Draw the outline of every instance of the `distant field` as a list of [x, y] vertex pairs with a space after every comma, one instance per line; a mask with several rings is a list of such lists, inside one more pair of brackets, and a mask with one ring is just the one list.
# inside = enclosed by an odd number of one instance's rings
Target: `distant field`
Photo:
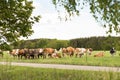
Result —
[[74, 70], [69, 70], [55, 69], [51, 69], [37, 68], [25, 67], [21, 67], [6, 65], [0, 65], [0, 80], [120, 80], [120, 73], [118, 72], [111, 72], [95, 71], [90, 71]]
[[119, 51], [118, 51], [115, 56], [112, 57], [109, 52], [110, 51], [105, 51], [105, 56], [103, 57], [93, 57], [94, 54], [98, 52], [101, 52], [99, 51], [93, 51], [92, 55], [88, 56], [90, 55], [86, 56], [84, 56], [86, 55], [82, 56], [82, 58], [70, 57], [64, 57], [57, 59], [50, 58], [42, 59], [43, 58], [35, 59], [20, 59], [14, 58], [11, 56], [5, 53], [4, 52], [4, 57], [0, 59], [0, 61], [4, 61], [17, 62], [23, 62], [38, 63], [43, 63], [58, 64], [66, 64], [81, 65], [86, 65], [101, 66], [111, 66], [120, 67], [120, 61], [119, 63], [120, 59], [119, 53], [120, 53]]

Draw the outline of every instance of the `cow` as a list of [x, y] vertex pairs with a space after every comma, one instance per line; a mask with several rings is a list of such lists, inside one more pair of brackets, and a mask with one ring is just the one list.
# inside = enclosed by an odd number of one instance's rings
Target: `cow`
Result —
[[38, 54], [37, 49], [28, 49], [27, 59], [28, 57], [28, 59], [32, 59], [37, 58], [37, 57], [39, 53]]
[[43, 51], [43, 58], [46, 58], [48, 55], [48, 57], [52, 57], [52, 55], [55, 51], [55, 49], [51, 48], [44, 48]]
[[90, 56], [93, 50], [92, 48], [76, 48], [75, 51], [75, 56], [78, 57], [76, 56], [82, 57], [82, 55], [87, 54], [85, 55], [89, 54]]
[[30, 59], [39, 58], [39, 57], [41, 54], [41, 49], [30, 49], [24, 48], [26, 49], [19, 49], [17, 56], [18, 54], [18, 58], [22, 57], [21, 58], [21, 60], [24, 55], [25, 59]]
[[19, 49], [14, 49], [10, 51], [10, 56], [11, 54], [14, 58], [18, 56], [19, 53]]
[[43, 48], [37, 48], [39, 49], [35, 49], [36, 56], [39, 58], [39, 57], [43, 57]]
[[70, 46], [70, 47], [65, 48], [61, 48], [61, 50], [63, 57], [66, 55], [70, 56], [71, 58], [74, 54], [74, 50], [76, 50], [74, 48]]
[[18, 54], [17, 55], [19, 59], [21, 57], [22, 60], [23, 55], [26, 59], [27, 57], [24, 49], [19, 49]]
[[60, 53], [53, 53], [52, 56], [52, 58], [61, 58], [61, 57]]
[[115, 53], [116, 52], [114, 48], [112, 48], [110, 49], [110, 53], [113, 57]]
[[60, 50], [62, 54], [63, 58], [67, 53], [67, 49], [65, 48], [60, 48]]
[[94, 57], [103, 57], [104, 56], [104, 52], [99, 52], [95, 54]]

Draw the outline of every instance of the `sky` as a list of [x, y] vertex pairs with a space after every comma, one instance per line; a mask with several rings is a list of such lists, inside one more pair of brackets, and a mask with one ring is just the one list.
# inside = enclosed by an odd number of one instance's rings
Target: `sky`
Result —
[[[39, 23], [35, 23], [32, 28], [33, 28], [34, 32], [30, 37], [27, 38], [29, 39], [33, 39], [46, 38], [53, 39], [66, 40], [78, 38], [90, 37], [107, 36], [106, 31], [108, 30], [104, 28], [100, 25], [100, 23], [96, 22], [96, 21], [92, 16], [90, 13], [88, 8], [87, 7], [83, 10], [80, 12], [80, 16], [75, 16], [70, 19], [72, 20], [70, 20], [65, 21], [64, 19], [65, 15], [65, 11], [64, 13], [62, 10], [60, 14], [63, 19], [62, 21], [58, 18], [58, 14], [56, 10], [54, 5], [52, 4], [52, 0], [34, 0], [33, 3], [33, 5], [35, 8], [33, 12], [33, 15], [41, 15], [42, 18], [41, 18]], [[115, 35], [114, 33], [113, 35]]]

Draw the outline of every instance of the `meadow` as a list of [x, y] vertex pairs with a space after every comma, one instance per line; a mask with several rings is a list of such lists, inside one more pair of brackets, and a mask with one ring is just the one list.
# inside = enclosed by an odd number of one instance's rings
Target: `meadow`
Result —
[[68, 70], [58, 69], [54, 69], [46, 68], [48, 69], [42, 68], [38, 68], [26, 67], [22, 67], [7, 65], [0, 65], [0, 80], [120, 80], [120, 73], [116, 72], [112, 72], [96, 71], [91, 71], [75, 70]]
[[78, 57], [76, 58], [75, 56], [71, 57], [66, 56], [68, 57], [56, 58], [58, 59], [54, 58], [50, 58], [42, 59], [44, 58], [34, 59], [22, 59], [14, 58], [8, 54], [4, 53], [4, 57], [0, 59], [0, 61], [4, 61], [17, 62], [22, 62], [37, 63], [41, 63], [56, 64], [67, 64], [78, 65], [82, 65], [97, 66], [111, 66], [120, 67], [120, 61], [119, 63], [120, 59], [119, 52], [118, 50], [117, 53], [113, 56], [110, 55], [109, 51], [105, 51], [104, 53], [106, 54], [102, 57], [93, 57], [94, 55], [95, 54], [99, 52], [102, 52], [100, 51], [93, 51], [92, 55], [86, 55], [88, 56], [85, 55], [80, 58]]
[[[24, 67], [16, 66], [12, 66], [10, 62], [9, 64], [4, 65], [0, 65], [0, 80], [120, 80], [120, 72], [115, 72], [107, 71], [109, 72], [103, 71], [92, 71], [76, 70], [72, 70], [58, 69], [42, 68]], [[93, 51], [93, 54], [90, 56], [82, 56], [82, 58], [70, 57], [64, 57], [56, 59], [52, 58], [48, 58], [44, 59], [41, 58], [37, 59], [20, 59], [14, 58], [8, 54], [6, 53], [4, 53], [4, 56], [0, 58], [0, 61], [13, 62], [22, 62], [37, 63], [41, 63], [58, 64], [63, 64], [80, 65], [84, 65], [101, 66], [111, 66], [120, 67], [120, 62], [119, 64], [120, 59], [119, 52], [115, 53], [117, 54], [113, 56], [110, 55], [108, 51], [105, 52], [105, 56], [103, 57], [93, 57], [95, 53], [101, 52], [99, 51]]]

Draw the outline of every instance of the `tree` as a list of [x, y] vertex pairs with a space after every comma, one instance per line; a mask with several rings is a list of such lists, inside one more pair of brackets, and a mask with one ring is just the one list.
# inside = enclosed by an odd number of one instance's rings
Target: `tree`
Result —
[[32, 5], [32, 1], [24, 0], [0, 0], [0, 45], [1, 47], [3, 43], [11, 43], [16, 41], [20, 39], [19, 38], [22, 36], [23, 37], [27, 37], [31, 35], [33, 33], [32, 26], [34, 23], [39, 21], [40, 17], [41, 16], [33, 16], [32, 18], [31, 14], [32, 16], [32, 12], [34, 8]]
[[69, 16], [69, 17], [75, 15], [79, 15], [81, 9], [85, 7], [85, 6], [89, 6], [91, 12], [94, 18], [99, 22], [106, 28], [108, 28], [110, 29], [106, 32], [108, 33], [112, 33], [114, 30], [116, 33], [120, 33], [120, 0], [52, 0], [53, 3], [58, 10], [58, 13], [60, 8], [58, 7], [64, 7], [67, 12], [68, 12]]

